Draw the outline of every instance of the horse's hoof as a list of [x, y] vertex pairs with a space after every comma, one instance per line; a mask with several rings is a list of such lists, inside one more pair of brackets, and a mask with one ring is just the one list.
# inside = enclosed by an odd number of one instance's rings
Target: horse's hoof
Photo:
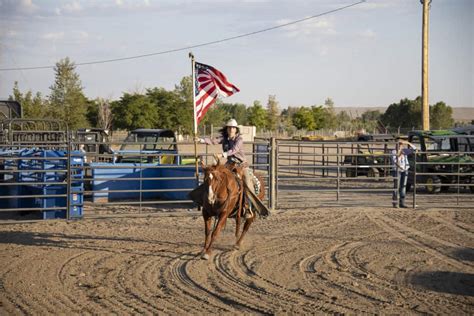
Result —
[[204, 253], [201, 257], [201, 259], [206, 260], [210, 259], [209, 258], [209, 255], [206, 253]]

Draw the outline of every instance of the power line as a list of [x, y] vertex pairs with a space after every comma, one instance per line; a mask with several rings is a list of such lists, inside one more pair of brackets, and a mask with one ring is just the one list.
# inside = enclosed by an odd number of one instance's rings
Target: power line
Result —
[[[308, 17], [297, 20], [276, 26], [263, 29], [235, 36], [189, 46], [174, 49], [151, 53], [132, 56], [119, 58], [87, 62], [75, 63], [76, 66], [82, 66], [86, 65], [110, 63], [120, 61], [143, 58], [153, 56], [167, 54], [191, 49], [205, 46], [212, 45], [237, 39], [250, 36], [269, 31], [281, 28], [299, 23], [320, 17], [326, 15], [340, 11], [360, 4], [366, 2], [366, 0], [363, 0], [341, 7]], [[14, 71], [29, 70], [48, 69], [56, 67], [50, 65], [48, 66], [25, 67], [9, 68], [0, 68], [0, 71]]]

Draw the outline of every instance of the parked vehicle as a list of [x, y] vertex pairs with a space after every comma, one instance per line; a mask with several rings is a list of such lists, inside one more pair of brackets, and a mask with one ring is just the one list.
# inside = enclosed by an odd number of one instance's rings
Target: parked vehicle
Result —
[[0, 100], [0, 120], [18, 118], [22, 118], [22, 107], [20, 103], [16, 101], [4, 100]]
[[[390, 134], [368, 134], [366, 135], [361, 135], [357, 138], [357, 142], [354, 146], [355, 155], [346, 155], [344, 158], [343, 164], [348, 166], [346, 169], [346, 177], [352, 177], [364, 176], [371, 177], [387, 177], [390, 173], [390, 167], [391, 161], [389, 155], [394, 146], [389, 146], [395, 142], [395, 137]], [[360, 142], [367, 142], [361, 144]]]
[[108, 158], [97, 156], [99, 155], [108, 154], [112, 154], [114, 153], [110, 146], [109, 141], [109, 130], [100, 128], [82, 128], [78, 129], [74, 136], [76, 139], [76, 141], [79, 145], [81, 150], [92, 155], [87, 155], [87, 161], [112, 161], [112, 158], [106, 159]]
[[[416, 172], [422, 174], [417, 176], [416, 181], [419, 183], [425, 183], [425, 188], [428, 193], [436, 194], [442, 191], [447, 192], [451, 184], [459, 183], [468, 185], [473, 183], [474, 178], [473, 174], [474, 162], [474, 137], [466, 134], [462, 134], [451, 130], [441, 130], [437, 131], [413, 131], [409, 132], [408, 137], [409, 142], [413, 143], [420, 151], [416, 157]], [[414, 168], [411, 168], [408, 176], [407, 191], [411, 188], [414, 182]], [[415, 166], [415, 153], [409, 156], [410, 165]], [[474, 193], [474, 187], [469, 185], [470, 191]]]
[[[133, 162], [141, 162], [167, 164], [171, 164], [176, 163], [178, 150], [176, 141], [176, 137], [173, 131], [168, 129], [135, 129], [130, 132], [117, 154], [117, 158], [116, 162], [120, 163]], [[132, 154], [140, 154], [137, 156]]]

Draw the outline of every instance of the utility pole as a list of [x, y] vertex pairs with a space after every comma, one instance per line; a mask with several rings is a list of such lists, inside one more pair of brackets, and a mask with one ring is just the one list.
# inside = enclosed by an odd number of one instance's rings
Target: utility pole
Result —
[[423, 6], [423, 14], [422, 37], [422, 130], [430, 130], [430, 122], [428, 92], [428, 70], [429, 66], [428, 61], [428, 44], [429, 22], [429, 10], [432, 0], [419, 0]]

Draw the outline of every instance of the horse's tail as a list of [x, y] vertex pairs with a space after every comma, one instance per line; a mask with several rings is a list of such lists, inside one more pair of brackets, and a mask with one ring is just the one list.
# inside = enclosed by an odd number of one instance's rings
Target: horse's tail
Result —
[[262, 200], [265, 198], [266, 191], [266, 188], [263, 176], [259, 173], [254, 173], [254, 175], [257, 179], [260, 185], [259, 191], [258, 193], [258, 197], [261, 201]]

